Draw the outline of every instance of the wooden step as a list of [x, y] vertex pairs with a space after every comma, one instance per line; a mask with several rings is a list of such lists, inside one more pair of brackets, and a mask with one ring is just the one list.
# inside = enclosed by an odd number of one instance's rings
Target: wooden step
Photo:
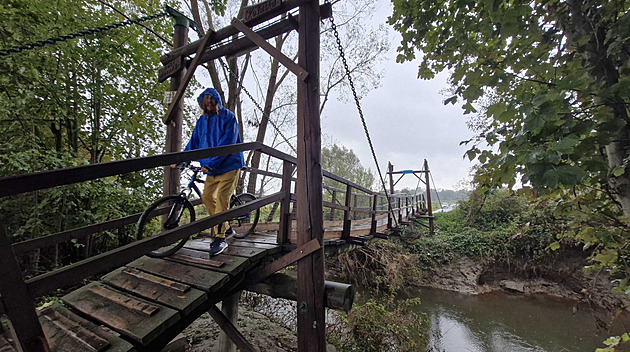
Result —
[[[224, 254], [238, 256], [248, 258], [251, 262], [256, 262], [260, 260], [268, 254], [268, 250], [263, 248], [246, 247], [242, 247], [234, 245], [229, 245], [227, 249], [222, 253]], [[177, 252], [179, 253], [194, 256], [190, 254], [191, 253], [187, 251], [199, 251], [208, 253], [209, 249], [209, 242], [195, 240], [186, 243], [183, 249]]]
[[[208, 253], [197, 251], [187, 251], [188, 255], [177, 253], [174, 255], [165, 258], [166, 260], [198, 267], [204, 269], [225, 273], [231, 276], [235, 276], [239, 274], [249, 266], [249, 261], [247, 258], [222, 254], [217, 255], [210, 257]], [[221, 266], [216, 264], [221, 263]]]
[[128, 264], [127, 267], [132, 267], [165, 278], [187, 284], [195, 288], [209, 293], [214, 292], [221, 288], [229, 279], [228, 274], [202, 269], [195, 266], [183, 264], [167, 260], [148, 257], [144, 256]]
[[[136, 351], [132, 344], [120, 338], [111, 331], [97, 325], [71, 312], [59, 303], [55, 303], [38, 312], [41, 325], [52, 352], [76, 352], [80, 351], [101, 352], [123, 352]], [[0, 346], [0, 352], [4, 350]]]
[[67, 304], [91, 319], [99, 322], [111, 328], [132, 341], [145, 346], [172, 325], [180, 318], [180, 314], [175, 310], [131, 295], [99, 282], [93, 282], [64, 296], [62, 300]]
[[193, 288], [189, 285], [181, 283], [154, 275], [134, 268], [123, 267], [103, 277], [101, 281], [115, 287], [151, 301], [156, 302], [177, 310], [186, 315], [196, 308], [207, 299], [206, 293], [200, 290]]

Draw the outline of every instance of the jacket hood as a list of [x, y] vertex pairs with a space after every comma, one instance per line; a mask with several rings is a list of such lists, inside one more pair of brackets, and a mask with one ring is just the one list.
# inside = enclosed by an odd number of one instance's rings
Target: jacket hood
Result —
[[219, 109], [223, 107], [222, 104], [221, 98], [217, 90], [213, 88], [207, 88], [198, 96], [197, 100], [199, 104], [200, 104], [202, 100], [205, 95], [209, 95], [216, 101], [219, 108]]

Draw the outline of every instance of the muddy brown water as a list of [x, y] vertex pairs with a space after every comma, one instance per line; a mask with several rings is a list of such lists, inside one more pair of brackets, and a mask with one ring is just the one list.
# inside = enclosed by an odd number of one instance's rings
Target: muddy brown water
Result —
[[[420, 297], [422, 303], [419, 308], [422, 312], [426, 313], [431, 322], [431, 330], [429, 351], [464, 352], [483, 352], [530, 351], [553, 352], [594, 351], [605, 346], [602, 342], [612, 334], [623, 334], [625, 325], [630, 330], [630, 318], [616, 319], [611, 326], [611, 330], [603, 330], [591, 310], [579, 306], [573, 301], [546, 296], [527, 296], [497, 293], [474, 296], [447, 291], [431, 289], [424, 289], [414, 293], [410, 297]], [[630, 349], [626, 348], [616, 351], [626, 351]], [[610, 319], [605, 319], [608, 324]]]

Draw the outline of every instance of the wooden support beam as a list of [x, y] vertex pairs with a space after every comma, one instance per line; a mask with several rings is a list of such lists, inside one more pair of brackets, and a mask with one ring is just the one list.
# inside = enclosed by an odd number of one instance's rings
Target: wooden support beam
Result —
[[376, 217], [377, 209], [378, 195], [375, 194], [373, 197], [372, 206], [372, 210], [371, 223], [370, 234], [375, 234], [377, 230], [377, 222]]
[[[231, 322], [234, 327], [238, 319], [238, 313], [239, 299], [242, 291], [239, 290], [235, 293], [228, 296], [223, 299], [221, 305], [221, 311], [224, 316]], [[223, 328], [219, 336], [219, 352], [236, 352], [236, 340], [231, 336]]]
[[[281, 273], [276, 273], [259, 282], [247, 285], [245, 289], [251, 291], [269, 296], [275, 298], [282, 298], [297, 301], [297, 277]], [[328, 281], [325, 281], [325, 300], [327, 308], [348, 312], [352, 307], [355, 293], [352, 285]]]
[[311, 0], [300, 6], [299, 38], [298, 49], [298, 64], [309, 73], [309, 78], [303, 81], [297, 80], [297, 134], [298, 178], [297, 187], [298, 193], [297, 243], [299, 247], [313, 240], [317, 240], [322, 245], [320, 249], [298, 261], [297, 267], [298, 275], [297, 312], [298, 350], [302, 352], [313, 351], [322, 352], [326, 350], [325, 328], [324, 275], [324, 234], [322, 200], [321, 134], [320, 113], [320, 26], [319, 1]]
[[257, 348], [250, 344], [240, 332], [224, 314], [215, 306], [211, 306], [208, 312], [221, 328], [230, 338], [237, 346], [241, 351], [246, 352], [255, 352], [259, 351]]
[[257, 45], [281, 63], [299, 78], [303, 81], [306, 80], [309, 75], [307, 71], [270, 44], [263, 38], [235, 17], [232, 21], [232, 25], [244, 34], [248, 38]]
[[426, 183], [426, 192], [427, 210], [428, 210], [427, 214], [429, 217], [429, 230], [430, 234], [434, 234], [434, 223], [433, 216], [431, 199], [430, 180], [430, 176], [429, 171], [428, 162], [425, 158], [424, 163], [424, 168], [426, 171], [425, 175]]
[[9, 241], [4, 232], [4, 228], [2, 223], [0, 223], [0, 279], [0, 299], [12, 327], [12, 331], [19, 351], [30, 352], [49, 352], [50, 349], [35, 311], [35, 304], [33, 295], [29, 291], [22, 277], [20, 268], [10, 245]]
[[195, 56], [190, 66], [187, 70], [183, 78], [180, 83], [176, 93], [168, 108], [167, 112], [163, 118], [163, 122], [168, 125], [171, 121], [175, 113], [176, 112], [183, 97], [185, 90], [193, 76], [197, 66], [201, 63], [201, 55], [205, 50], [209, 46], [211, 38], [215, 35], [215, 31], [209, 30], [203, 38], [198, 48]]

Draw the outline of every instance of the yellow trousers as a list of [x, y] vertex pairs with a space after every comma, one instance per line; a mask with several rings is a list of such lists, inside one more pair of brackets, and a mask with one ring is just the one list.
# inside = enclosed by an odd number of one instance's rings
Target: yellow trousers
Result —
[[[230, 202], [230, 198], [236, 187], [239, 179], [240, 169], [236, 169], [217, 176], [207, 175], [204, 185], [204, 189], [201, 198], [203, 203], [208, 211], [209, 215], [213, 215], [229, 209]], [[228, 221], [214, 227], [214, 232], [217, 237], [225, 238], [225, 232], [229, 227]]]

